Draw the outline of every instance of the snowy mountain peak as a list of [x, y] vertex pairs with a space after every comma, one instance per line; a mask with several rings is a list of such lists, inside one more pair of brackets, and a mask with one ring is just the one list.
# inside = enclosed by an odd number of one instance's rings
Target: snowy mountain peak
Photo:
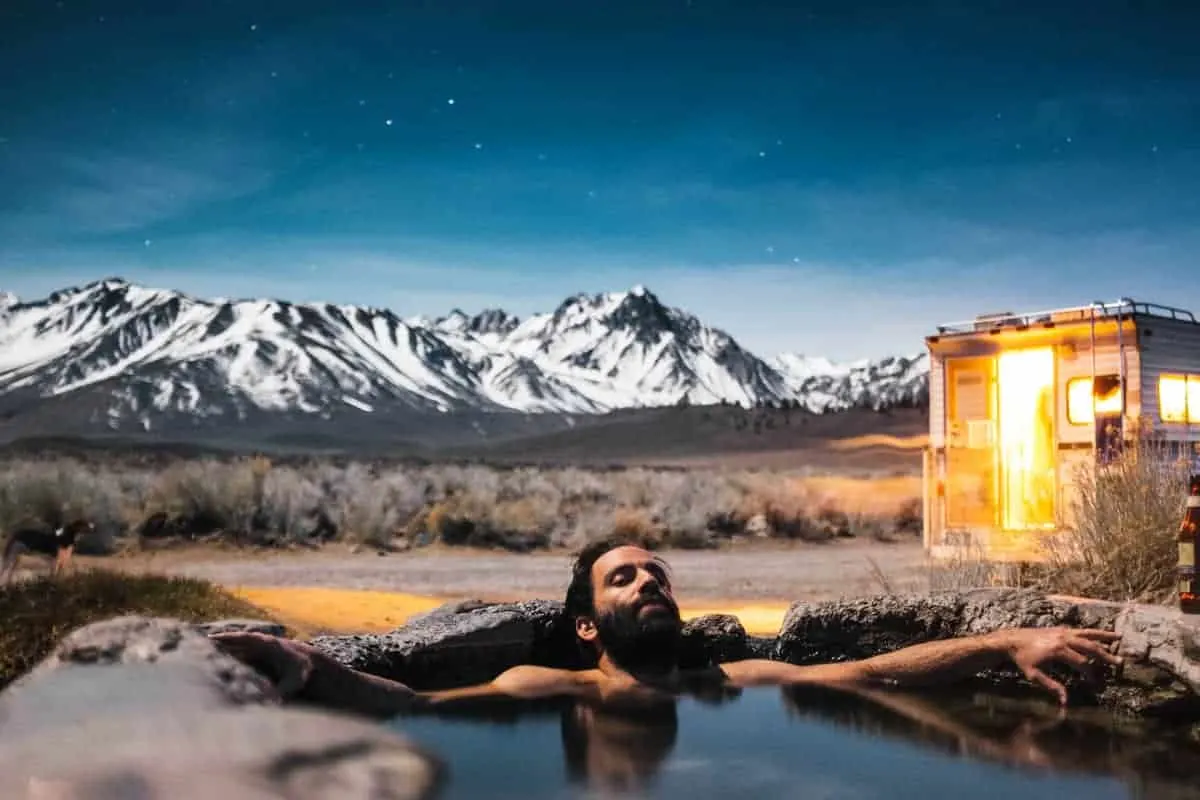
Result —
[[493, 334], [502, 335], [509, 333], [520, 324], [520, 319], [501, 309], [486, 309], [476, 315], [468, 315], [456, 307], [447, 316], [431, 320], [417, 318], [415, 321], [428, 327], [433, 327], [443, 331], [479, 335]]
[[166, 289], [149, 288], [118, 278], [108, 278], [79, 287], [65, 288], [35, 302], [11, 303], [0, 317], [0, 395], [98, 397], [94, 420], [107, 429], [156, 428], [172, 420], [192, 425], [212, 419], [243, 419], [252, 413], [304, 414], [381, 413], [397, 410], [453, 411], [458, 409], [588, 413], [634, 407], [725, 402], [748, 405], [794, 401], [814, 411], [921, 403], [926, 394], [924, 356], [840, 365], [822, 359], [783, 355], [766, 362], [739, 345], [730, 335], [663, 301], [641, 284], [625, 292], [572, 295], [551, 311], [522, 320], [496, 307], [471, 316], [458, 309], [437, 319], [421, 316], [402, 320], [389, 310], [363, 306], [289, 302], [272, 299], [202, 299]]

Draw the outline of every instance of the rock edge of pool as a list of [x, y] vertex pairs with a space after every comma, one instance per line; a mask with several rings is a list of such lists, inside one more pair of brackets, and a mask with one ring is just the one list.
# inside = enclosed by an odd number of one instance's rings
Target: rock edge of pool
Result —
[[[177, 620], [127, 616], [85, 626], [65, 636], [52, 655], [0, 694], [0, 797], [159, 797], [424, 798], [436, 796], [453, 772], [448, 758], [404, 734], [402, 720], [391, 726], [296, 704], [280, 705], [268, 679], [216, 649], [206, 634], [215, 629], [254, 629], [281, 634], [277, 625], [249, 619], [197, 625]], [[1095, 684], [1063, 671], [1052, 673], [1068, 686], [1072, 715], [1094, 715], [1135, 735], [1190, 746], [1200, 739], [1200, 621], [1167, 607], [1053, 596], [1031, 590], [987, 589], [915, 595], [894, 595], [791, 605], [777, 637], [750, 636], [735, 617], [711, 614], [685, 624], [680, 666], [695, 667], [744, 658], [769, 658], [802, 664], [862, 658], [920, 642], [1018, 627], [1070, 626], [1108, 629], [1120, 632], [1125, 668]], [[483, 681], [518, 663], [569, 667], [575, 658], [574, 634], [559, 601], [538, 599], [515, 603], [455, 602], [415, 617], [391, 633], [316, 637], [312, 643], [346, 665], [426, 689]], [[1016, 670], [982, 672], [944, 692], [982, 692], [1017, 703], [1045, 704], [1045, 691], [1030, 685]]]

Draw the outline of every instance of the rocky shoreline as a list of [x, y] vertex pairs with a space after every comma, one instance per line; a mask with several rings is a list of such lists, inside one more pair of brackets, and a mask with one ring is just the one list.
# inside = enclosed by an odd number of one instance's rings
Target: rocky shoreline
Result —
[[[1068, 686], [1072, 704], [1092, 705], [1145, 718], [1200, 721], [1200, 618], [1187, 617], [1172, 608], [1055, 596], [1032, 590], [986, 588], [957, 592], [885, 596], [791, 605], [777, 637], [750, 637], [735, 616], [707, 615], [685, 624], [681, 666], [695, 667], [744, 658], [768, 658], [801, 664], [859, 659], [930, 640], [986, 633], [1007, 628], [1067, 626], [1115, 630], [1123, 635], [1119, 653], [1127, 657], [1122, 673], [1088, 680], [1069, 670], [1050, 670]], [[535, 600], [516, 603], [455, 602], [418, 616], [392, 633], [316, 637], [311, 642], [347, 666], [427, 689], [486, 680], [509, 667], [523, 663], [567, 667], [576, 665], [574, 638], [559, 601]], [[1014, 669], [985, 671], [962, 685], [1038, 697], [1044, 695]]]
[[[283, 706], [266, 678], [219, 652], [205, 636], [215, 627], [139, 617], [120, 617], [71, 632], [48, 659], [0, 694], [0, 797], [36, 796], [35, 785], [57, 797], [164, 797], [421, 798], [434, 796], [448, 772], [444, 760], [384, 726], [331, 711]], [[751, 637], [734, 617], [713, 614], [687, 623], [681, 662], [689, 668], [755, 656], [809, 664], [865, 657], [923, 641], [1022, 626], [1100, 627], [1121, 632], [1125, 669], [1088, 681], [1064, 673], [1073, 705], [1120, 716], [1149, 729], [1193, 740], [1200, 731], [1200, 621], [1170, 608], [1051, 596], [1028, 590], [980, 589], [971, 591], [793, 604], [777, 637]], [[427, 612], [389, 634], [317, 637], [312, 643], [347, 665], [424, 689], [483, 681], [518, 663], [566, 666], [576, 663], [575, 642], [559, 601], [533, 600], [517, 603], [458, 602]], [[962, 683], [966, 688], [1045, 700], [1045, 694], [1013, 670], [996, 670]], [[248, 619], [216, 624], [279, 633], [277, 627]]]

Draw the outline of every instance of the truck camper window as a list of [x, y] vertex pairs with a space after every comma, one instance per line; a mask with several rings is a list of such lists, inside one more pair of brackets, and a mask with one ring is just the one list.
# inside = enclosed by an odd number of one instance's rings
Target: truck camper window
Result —
[[[1074, 425], [1090, 425], [1093, 421], [1093, 385], [1090, 376], [1070, 379], [1067, 384], [1067, 414], [1068, 422]], [[1097, 375], [1095, 382], [1095, 411], [1100, 414], [1121, 413], [1120, 379], [1118, 375]]]

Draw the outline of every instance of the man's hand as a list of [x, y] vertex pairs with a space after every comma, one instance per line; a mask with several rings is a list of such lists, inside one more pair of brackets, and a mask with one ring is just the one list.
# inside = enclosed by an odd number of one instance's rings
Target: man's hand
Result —
[[294, 696], [304, 689], [321, 663], [329, 658], [312, 646], [298, 641], [255, 632], [229, 632], [209, 635], [220, 649], [270, 678], [282, 698], [286, 699]]
[[1054, 628], [1022, 628], [1000, 632], [1011, 659], [1027, 678], [1054, 693], [1064, 706], [1068, 700], [1065, 687], [1042, 671], [1041, 666], [1049, 662], [1062, 662], [1085, 673], [1103, 664], [1120, 666], [1124, 661], [1113, 653], [1112, 648], [1121, 638], [1119, 634], [1105, 630], [1058, 627]]
[[210, 635], [220, 649], [270, 678], [282, 699], [299, 699], [344, 711], [382, 717], [388, 717], [410, 709], [418, 697], [413, 690], [401, 683], [351, 669], [309, 644], [295, 640], [252, 632], [232, 632]]

